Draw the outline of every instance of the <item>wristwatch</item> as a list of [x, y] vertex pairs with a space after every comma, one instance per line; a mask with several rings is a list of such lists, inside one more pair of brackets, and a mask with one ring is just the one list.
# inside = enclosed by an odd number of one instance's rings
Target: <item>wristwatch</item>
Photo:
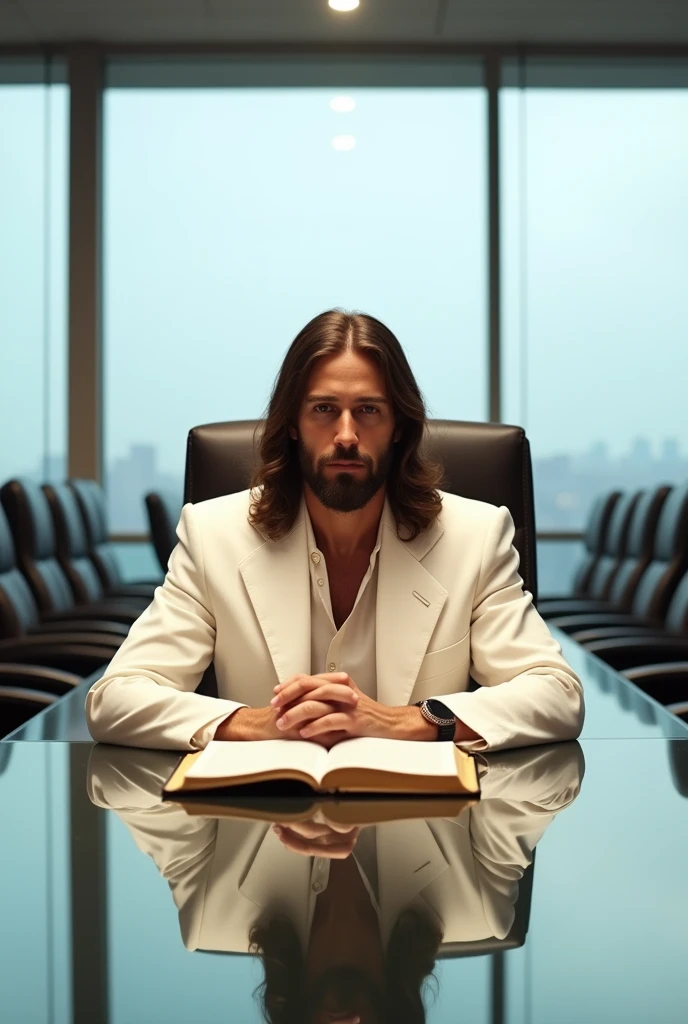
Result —
[[428, 721], [438, 726], [438, 734], [436, 739], [442, 741], [453, 740], [456, 726], [456, 718], [448, 707], [438, 700], [432, 699], [427, 699], [416, 702], [415, 706], [419, 707], [424, 718]]

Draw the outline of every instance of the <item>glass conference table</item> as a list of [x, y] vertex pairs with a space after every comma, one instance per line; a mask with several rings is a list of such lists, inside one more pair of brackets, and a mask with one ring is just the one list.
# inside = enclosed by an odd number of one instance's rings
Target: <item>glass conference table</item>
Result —
[[199, 815], [159, 798], [161, 784], [177, 761], [174, 754], [91, 744], [83, 727], [83, 692], [75, 692], [0, 744], [0, 908], [0, 1019], [12, 1024], [152, 1024], [204, 1020], [242, 1022], [395, 1022], [538, 1024], [684, 1022], [688, 1017], [684, 979], [688, 924], [688, 728], [564, 637], [565, 654], [585, 683], [587, 718], [581, 741], [491, 754], [480, 764], [482, 798], [460, 809], [437, 805], [422, 816], [350, 827], [322, 807], [306, 822], [291, 821], [289, 800], [268, 820]]

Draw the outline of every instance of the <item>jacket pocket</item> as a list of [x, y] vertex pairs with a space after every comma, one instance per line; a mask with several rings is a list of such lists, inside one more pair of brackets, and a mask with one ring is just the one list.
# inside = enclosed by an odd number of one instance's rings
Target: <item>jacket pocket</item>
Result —
[[447, 647], [434, 651], [428, 652], [421, 663], [420, 669], [416, 679], [416, 683], [451, 671], [460, 669], [470, 657], [470, 633], [467, 633], [460, 641]]

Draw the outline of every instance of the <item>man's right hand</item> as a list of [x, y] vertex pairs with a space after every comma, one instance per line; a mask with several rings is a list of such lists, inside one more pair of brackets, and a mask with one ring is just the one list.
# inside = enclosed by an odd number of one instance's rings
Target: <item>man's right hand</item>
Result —
[[[270, 706], [263, 708], [241, 707], [219, 725], [214, 736], [215, 740], [247, 741], [273, 739], [292, 739], [304, 741], [299, 731], [307, 724], [303, 720], [290, 729], [279, 729], [276, 724], [277, 719], [283, 713], [284, 708]], [[303, 677], [319, 681], [317, 696], [322, 699], [312, 699], [308, 700], [309, 722], [330, 714], [340, 709], [342, 704], [354, 702], [355, 697], [350, 687], [339, 684], [336, 674], [323, 673], [312, 677]], [[320, 743], [328, 749], [341, 739], [347, 738], [347, 733], [324, 733], [311, 741]]]

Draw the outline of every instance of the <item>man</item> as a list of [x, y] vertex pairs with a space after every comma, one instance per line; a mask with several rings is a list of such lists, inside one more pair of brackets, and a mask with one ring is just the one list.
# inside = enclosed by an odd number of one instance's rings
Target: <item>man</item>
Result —
[[[250, 490], [184, 507], [166, 580], [86, 700], [92, 737], [101, 741], [159, 748], [201, 749], [211, 740], [307, 739], [329, 746], [354, 736], [453, 741], [470, 750], [490, 750], [578, 737], [583, 721], [582, 687], [522, 587], [513, 540], [514, 528], [508, 510], [437, 491], [442, 471], [419, 451], [426, 422], [424, 402], [398, 340], [373, 317], [332, 310], [311, 320], [291, 344], [273, 389], [260, 448], [261, 461]], [[209, 662], [214, 661], [219, 699], [194, 693]], [[468, 693], [470, 673], [481, 688]]]

